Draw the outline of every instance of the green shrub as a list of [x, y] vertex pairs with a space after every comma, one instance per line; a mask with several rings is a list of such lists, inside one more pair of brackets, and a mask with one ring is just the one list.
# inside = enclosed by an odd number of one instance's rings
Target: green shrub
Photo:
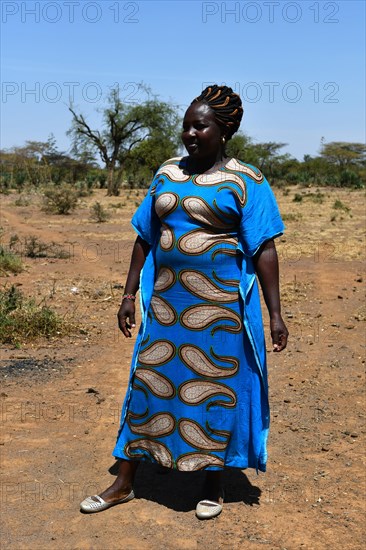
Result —
[[297, 193], [296, 193], [293, 199], [293, 202], [301, 202], [303, 199], [303, 195], [301, 195]]
[[64, 336], [76, 331], [78, 327], [69, 321], [67, 321], [45, 304], [36, 304], [35, 299], [26, 299], [20, 291], [13, 284], [9, 289], [3, 288], [0, 292], [0, 343], [17, 345], [22, 341], [30, 341], [42, 337]]
[[340, 182], [341, 186], [353, 187], [359, 189], [364, 187], [364, 182], [363, 182], [361, 177], [358, 173], [348, 169], [346, 169], [341, 172], [340, 177]]
[[114, 209], [112, 208], [117, 209], [118, 209], [122, 208], [127, 205], [126, 204], [125, 202], [119, 202], [115, 203], [111, 204], [110, 203], [109, 208]]
[[345, 211], [343, 212], [350, 212], [350, 208], [345, 205], [341, 200], [337, 199], [334, 203], [333, 205], [333, 209]]
[[95, 202], [90, 209], [91, 214], [90, 215], [91, 219], [97, 223], [101, 223], [105, 222], [109, 220], [111, 216], [109, 212], [106, 211], [106, 210], [100, 202]]
[[79, 198], [86, 197], [87, 197], [93, 194], [93, 189], [91, 185], [90, 187], [88, 181], [78, 181], [73, 188], [76, 190], [77, 195]]
[[26, 181], [27, 177], [25, 172], [23, 171], [17, 171], [15, 175], [15, 184], [17, 188], [19, 188], [23, 187]]
[[16, 249], [18, 244], [22, 241], [21, 240], [17, 234], [14, 234], [10, 236], [10, 237], [8, 246], [10, 251], [16, 253], [17, 251]]
[[34, 235], [30, 235], [24, 238], [24, 242], [15, 234], [10, 236], [8, 247], [12, 253], [31, 258], [51, 258], [68, 259], [71, 255], [69, 251], [65, 250], [63, 246], [53, 241], [50, 243], [46, 243]]
[[15, 254], [9, 250], [5, 249], [4, 247], [0, 245], [0, 274], [5, 274], [9, 272], [16, 274], [20, 273], [23, 269], [22, 263], [20, 258]]
[[6, 315], [11, 312], [21, 307], [23, 300], [23, 296], [20, 290], [13, 284], [10, 289], [6, 291], [7, 290], [1, 290], [0, 295], [1, 313]]
[[11, 182], [12, 178], [10, 173], [2, 171], [0, 175], [0, 193], [5, 194], [10, 194]]
[[318, 191], [315, 193], [310, 193], [306, 194], [304, 198], [309, 198], [312, 202], [321, 204], [325, 201], [324, 200], [325, 195], [322, 193]]
[[62, 214], [68, 214], [77, 207], [78, 199], [78, 190], [67, 184], [65, 184], [58, 186], [49, 186], [44, 188], [43, 193], [44, 193], [43, 200], [43, 210], [49, 213]]
[[19, 195], [17, 199], [14, 201], [14, 205], [20, 207], [22, 207], [29, 206], [30, 202], [29, 198], [28, 198], [23, 195]]
[[91, 194], [93, 188], [96, 187], [96, 186], [99, 181], [99, 175], [95, 173], [90, 173], [86, 175], [85, 181], [88, 189]]
[[37, 237], [33, 235], [28, 236], [30, 237], [25, 237], [24, 242], [24, 255], [31, 258], [43, 258], [47, 257], [47, 253], [48, 245], [42, 241]]
[[300, 213], [287, 213], [289, 214], [284, 214], [282, 215], [282, 219], [284, 222], [289, 221], [298, 221], [302, 218], [302, 214]]
[[104, 172], [100, 172], [99, 175], [99, 184], [100, 188], [102, 188], [106, 187], [107, 180], [107, 176]]

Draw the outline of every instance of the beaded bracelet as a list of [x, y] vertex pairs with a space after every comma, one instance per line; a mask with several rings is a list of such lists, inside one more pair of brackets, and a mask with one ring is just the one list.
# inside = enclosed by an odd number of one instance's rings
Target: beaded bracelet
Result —
[[136, 300], [136, 296], [132, 294], [125, 294], [122, 296], [122, 300], [127, 299], [134, 301]]

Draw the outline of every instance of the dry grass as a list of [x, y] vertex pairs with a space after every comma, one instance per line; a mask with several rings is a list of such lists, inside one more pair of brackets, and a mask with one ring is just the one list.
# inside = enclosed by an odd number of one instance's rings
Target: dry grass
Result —
[[67, 335], [79, 330], [76, 324], [69, 319], [61, 316], [46, 304], [43, 300], [37, 304], [34, 298], [25, 298], [19, 289], [14, 284], [9, 288], [4, 287], [0, 292], [0, 342], [6, 344], [12, 344], [18, 346], [24, 342], [28, 342], [42, 338], [59, 337]]

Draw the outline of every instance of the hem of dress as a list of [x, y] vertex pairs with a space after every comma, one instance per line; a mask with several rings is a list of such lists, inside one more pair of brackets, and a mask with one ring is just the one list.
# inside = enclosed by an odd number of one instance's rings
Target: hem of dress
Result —
[[190, 472], [203, 471], [223, 471], [227, 468], [233, 468], [241, 470], [252, 469], [256, 470], [257, 475], [260, 471], [264, 473], [266, 472], [266, 463], [261, 462], [259, 458], [256, 464], [238, 464], [234, 463], [226, 464], [222, 467], [214, 466], [209, 466], [196, 470], [180, 470], [174, 466], [170, 468], [165, 466], [161, 464], [157, 461], [149, 457], [140, 457], [137, 459], [133, 459], [129, 457], [124, 456], [120, 456], [115, 452], [113, 452], [112, 455], [115, 459], [125, 460], [129, 462], [142, 462], [146, 463], [155, 464], [166, 468], [170, 470], [178, 471], [186, 473]]

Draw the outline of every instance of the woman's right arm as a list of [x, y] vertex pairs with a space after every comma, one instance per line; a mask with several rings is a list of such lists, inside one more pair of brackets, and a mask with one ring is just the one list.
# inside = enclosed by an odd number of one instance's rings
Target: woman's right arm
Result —
[[[151, 247], [148, 243], [138, 236], [135, 242], [132, 254], [130, 266], [125, 287], [125, 294], [129, 294], [136, 295], [139, 288], [140, 273], [144, 264]], [[118, 312], [118, 324], [120, 329], [127, 338], [132, 336], [130, 329], [136, 327], [135, 318], [135, 301], [124, 297]]]

